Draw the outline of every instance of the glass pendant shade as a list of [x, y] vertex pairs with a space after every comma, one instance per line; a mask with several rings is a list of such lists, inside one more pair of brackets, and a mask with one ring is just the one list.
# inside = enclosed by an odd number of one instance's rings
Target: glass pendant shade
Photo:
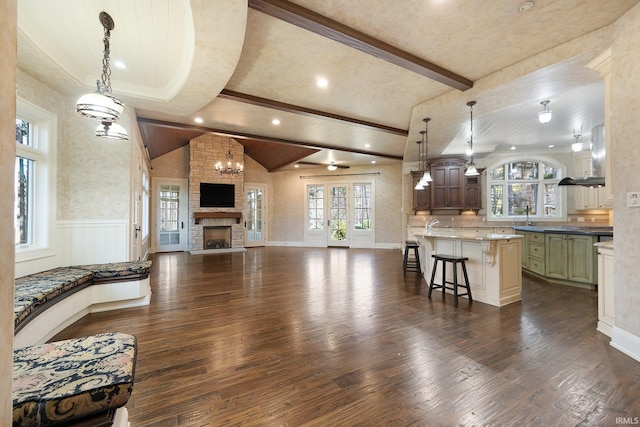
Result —
[[427, 186], [429, 185], [428, 183], [433, 181], [429, 170], [427, 169], [424, 173], [420, 180], [420, 182], [423, 186]]
[[550, 101], [546, 100], [541, 102], [544, 108], [544, 110], [538, 113], [539, 122], [543, 124], [549, 123], [552, 117], [552, 111], [548, 109], [548, 105]]
[[466, 176], [475, 176], [479, 175], [479, 173], [474, 163], [472, 161], [467, 164], [467, 168], [464, 174]]
[[416, 190], [424, 190], [424, 186], [419, 180], [418, 182], [414, 188]]
[[97, 92], [82, 95], [78, 100], [76, 106], [76, 112], [85, 117], [99, 120], [103, 122], [112, 122], [117, 120], [124, 109], [124, 103], [120, 100], [114, 97]]
[[97, 128], [96, 131], [96, 136], [109, 139], [120, 140], [128, 140], [127, 132], [125, 128], [117, 123], [102, 122]]
[[571, 147], [573, 152], [578, 152], [582, 151], [583, 147], [583, 144], [580, 142], [574, 142]]

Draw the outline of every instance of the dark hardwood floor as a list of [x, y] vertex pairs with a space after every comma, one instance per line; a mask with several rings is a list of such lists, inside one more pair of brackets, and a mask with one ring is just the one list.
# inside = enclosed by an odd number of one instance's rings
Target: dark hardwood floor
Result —
[[137, 335], [138, 351], [134, 390], [127, 406], [132, 427], [153, 426], [301, 425], [424, 426], [592, 426], [613, 426], [624, 423], [619, 417], [640, 417], [640, 364], [609, 346], [609, 338], [596, 331], [597, 295], [595, 291], [555, 285], [525, 276], [522, 302], [499, 308], [462, 299], [456, 308], [449, 294], [443, 303], [442, 292], [435, 291], [431, 300], [426, 297], [427, 285], [413, 272], [403, 277], [400, 251], [378, 250], [269, 247], [249, 249], [244, 253], [191, 256], [183, 253], [153, 255], [150, 306], [88, 315], [56, 336], [53, 341], [114, 330]]

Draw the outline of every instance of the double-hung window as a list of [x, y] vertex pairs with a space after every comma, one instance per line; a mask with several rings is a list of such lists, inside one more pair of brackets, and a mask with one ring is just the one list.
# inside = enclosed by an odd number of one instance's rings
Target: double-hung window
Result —
[[494, 220], [507, 219], [521, 219], [526, 218], [539, 220], [561, 218], [564, 212], [559, 196], [558, 183], [562, 176], [562, 166], [550, 160], [513, 160], [496, 165], [488, 170], [489, 198], [488, 202], [490, 218]]
[[56, 202], [55, 153], [56, 115], [18, 98], [16, 106], [17, 111], [16, 122], [16, 138], [14, 222], [15, 234], [16, 260], [18, 262], [51, 254], [54, 228]]

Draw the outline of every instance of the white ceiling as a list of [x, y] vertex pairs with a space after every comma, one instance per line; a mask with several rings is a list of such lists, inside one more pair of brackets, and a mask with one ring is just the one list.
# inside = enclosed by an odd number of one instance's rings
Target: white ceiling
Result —
[[[474, 87], [463, 92], [247, 7], [247, 0], [18, 0], [19, 41], [17, 66], [64, 94], [76, 97], [90, 89], [101, 74], [102, 30], [97, 14], [104, 9], [116, 21], [111, 40], [111, 61], [122, 60], [128, 65], [123, 71], [112, 65], [113, 93], [123, 98], [142, 117], [192, 125], [196, 115], [204, 119], [203, 127], [334, 147], [309, 156], [304, 161], [352, 165], [398, 161], [354, 152], [375, 152], [417, 161], [416, 143], [425, 117], [429, 115], [429, 157], [464, 154], [468, 137], [469, 113], [466, 101], [478, 100], [474, 110], [474, 148], [481, 155], [512, 146], [539, 151], [554, 143], [559, 150], [568, 150], [574, 130], [582, 127], [586, 139], [592, 127], [603, 123], [603, 83], [598, 73], [584, 66], [606, 47], [607, 27], [639, 0], [536, 0], [530, 11], [518, 12], [520, 1], [504, 0], [323, 0], [294, 0], [295, 3], [474, 81]], [[406, 137], [334, 120], [280, 111], [215, 97], [224, 89], [409, 131]], [[545, 126], [536, 122], [541, 100], [550, 98], [553, 120]], [[318, 76], [326, 77], [330, 85], [322, 90], [314, 84]], [[271, 119], [278, 118], [282, 124], [273, 126]]]

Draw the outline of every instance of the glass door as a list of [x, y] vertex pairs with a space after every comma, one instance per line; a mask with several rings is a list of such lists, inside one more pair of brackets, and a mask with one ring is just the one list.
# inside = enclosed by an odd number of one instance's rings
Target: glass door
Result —
[[349, 194], [347, 185], [340, 186], [332, 184], [329, 188], [329, 200], [328, 241], [328, 246], [340, 246], [349, 247], [348, 225], [349, 213]]
[[176, 180], [174, 181], [159, 181], [156, 185], [156, 243], [155, 248], [157, 252], [181, 251], [185, 250], [187, 230], [186, 224], [187, 212], [187, 198], [186, 200], [187, 189], [186, 180]]
[[266, 197], [264, 188], [260, 186], [245, 185], [245, 211], [244, 215], [245, 221], [245, 235], [244, 243], [245, 247], [249, 247], [264, 246], [266, 237], [265, 228], [266, 221], [265, 220], [266, 207], [265, 205]]

